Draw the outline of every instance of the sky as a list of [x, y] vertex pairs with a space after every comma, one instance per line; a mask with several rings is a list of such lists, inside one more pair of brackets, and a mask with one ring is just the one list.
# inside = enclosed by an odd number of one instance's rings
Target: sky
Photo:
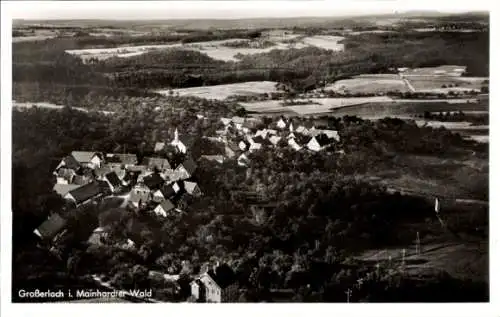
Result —
[[60, 19], [103, 19], [126, 20], [169, 19], [230, 19], [272, 17], [305, 17], [344, 16], [391, 13], [418, 10], [429, 10], [454, 13], [477, 10], [487, 10], [488, 1], [477, 0], [473, 1], [450, 0], [432, 1], [422, 0], [418, 1], [408, 0], [367, 0], [303, 1], [295, 0], [293, 1], [6, 1], [2, 1], [2, 8], [7, 7], [11, 17], [17, 19], [43, 19], [47, 20]]

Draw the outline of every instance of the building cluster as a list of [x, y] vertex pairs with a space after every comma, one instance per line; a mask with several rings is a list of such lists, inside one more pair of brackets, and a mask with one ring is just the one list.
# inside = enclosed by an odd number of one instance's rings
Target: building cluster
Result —
[[[55, 179], [54, 191], [67, 201], [79, 207], [101, 198], [111, 195], [122, 195], [126, 200], [129, 206], [141, 211], [148, 210], [159, 216], [165, 217], [169, 215], [182, 212], [180, 205], [184, 197], [189, 196], [197, 197], [202, 195], [202, 191], [193, 177], [197, 168], [195, 161], [188, 156], [174, 168], [166, 158], [158, 157], [143, 157], [140, 161], [136, 154], [120, 153], [106, 153], [90, 151], [73, 151], [61, 160], [53, 172]], [[40, 238], [52, 240], [63, 231], [66, 225], [66, 220], [57, 213], [49, 217], [41, 226], [34, 231]], [[185, 153], [186, 145], [178, 135], [176, 130], [176, 134], [172, 143], [181, 153]]]
[[[237, 159], [239, 166], [246, 166], [249, 161], [248, 154], [260, 150], [267, 148], [274, 148], [280, 146], [287, 146], [296, 151], [306, 150], [314, 152], [318, 152], [324, 150], [340, 141], [339, 131], [317, 128], [313, 122], [305, 122], [295, 121], [291, 119], [281, 118], [277, 121], [272, 123], [266, 128], [256, 128], [260, 122], [259, 120], [250, 118], [232, 117], [234, 118], [220, 118], [224, 128], [216, 131], [217, 136], [209, 138], [212, 140], [225, 143], [225, 153], [228, 158], [232, 158], [236, 155], [239, 155]], [[217, 160], [214, 158], [210, 157], [211, 160]]]

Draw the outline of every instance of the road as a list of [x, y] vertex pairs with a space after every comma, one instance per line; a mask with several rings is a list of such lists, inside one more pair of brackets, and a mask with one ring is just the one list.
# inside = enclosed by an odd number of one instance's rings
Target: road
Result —
[[[61, 105], [57, 105], [43, 102], [33, 102], [21, 103], [14, 101], [13, 100], [12, 106], [18, 108], [30, 108], [35, 107], [47, 109], [60, 110], [64, 108], [65, 107]], [[71, 107], [71, 109], [81, 111], [86, 113], [90, 112], [88, 109], [76, 107]], [[107, 111], [95, 111], [106, 115], [112, 114], [115, 112]]]

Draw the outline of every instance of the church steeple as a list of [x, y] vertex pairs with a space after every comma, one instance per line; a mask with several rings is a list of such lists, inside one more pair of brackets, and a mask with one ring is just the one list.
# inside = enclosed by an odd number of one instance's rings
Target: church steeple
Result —
[[177, 142], [179, 141], [178, 136], [179, 138], [178, 130], [176, 127], [174, 134], [174, 142], [178, 143]]

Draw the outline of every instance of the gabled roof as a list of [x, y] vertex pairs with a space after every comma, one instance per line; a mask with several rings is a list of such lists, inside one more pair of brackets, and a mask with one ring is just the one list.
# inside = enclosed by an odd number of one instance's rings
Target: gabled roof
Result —
[[144, 157], [142, 164], [147, 166], [152, 169], [152, 168], [156, 168], [155, 167], [161, 170], [169, 169], [171, 168], [170, 164], [167, 159], [162, 158], [148, 157]]
[[340, 139], [340, 135], [339, 137], [338, 131], [332, 130], [322, 130], [322, 134], [323, 132], [327, 137], [337, 140], [335, 141], [339, 141]]
[[62, 231], [66, 224], [66, 220], [62, 218], [59, 214], [53, 214], [44, 222], [37, 228], [38, 233], [40, 234], [42, 238], [46, 239], [50, 239], [57, 235], [58, 233]]
[[129, 201], [137, 203], [142, 202], [140, 201], [145, 202], [149, 200], [149, 193], [133, 191], [131, 191], [129, 199]]
[[260, 135], [257, 136], [253, 138], [252, 139], [253, 142], [255, 143], [259, 143], [261, 144], [265, 142], [265, 138], [264, 138]]
[[117, 187], [121, 185], [121, 183], [116, 173], [113, 171], [114, 172], [107, 173], [105, 176], [109, 183], [115, 187]]
[[175, 208], [175, 207], [172, 202], [168, 199], [166, 199], [156, 207], [161, 206], [164, 211], [167, 212]]
[[232, 120], [233, 123], [238, 124], [243, 124], [245, 120], [244, 118], [236, 116], [233, 116], [231, 120]]
[[275, 136], [274, 135], [270, 137], [269, 140], [273, 145], [277, 145], [278, 143], [281, 139], [281, 137]]
[[108, 166], [105, 165], [101, 167], [94, 170], [94, 175], [97, 177], [103, 177], [107, 174], [111, 172], [113, 170]]
[[130, 165], [136, 165], [138, 162], [137, 157], [135, 154], [115, 153], [110, 153], [106, 155], [106, 162], [109, 163], [116, 163]]
[[75, 175], [73, 178], [73, 183], [79, 185], [85, 185], [92, 181], [91, 177], [83, 175]]
[[153, 174], [147, 176], [143, 178], [143, 183], [150, 189], [156, 189], [160, 187], [163, 183], [164, 181], [162, 177], [158, 174], [157, 173], [153, 173]]
[[224, 125], [228, 125], [231, 121], [231, 119], [229, 118], [222, 118], [220, 119], [221, 121]]
[[169, 198], [173, 196], [175, 196], [176, 193], [172, 186], [173, 185], [165, 185], [167, 186], [162, 186], [159, 190], [163, 196], [165, 198]]
[[205, 159], [209, 161], [213, 161], [221, 163], [224, 161], [224, 156], [220, 155], [203, 155], [199, 158]]
[[131, 172], [140, 173], [145, 172], [147, 170], [147, 166], [143, 165], [132, 165], [127, 167], [127, 170]]
[[187, 172], [191, 175], [194, 173], [197, 167], [196, 163], [194, 162], [192, 158], [188, 158], [182, 163], [178, 166], [182, 165]]
[[64, 157], [62, 161], [64, 162], [64, 166], [70, 169], [73, 169], [75, 170], [81, 167], [80, 166], [79, 162], [71, 155]]
[[100, 194], [101, 192], [101, 187], [98, 182], [92, 182], [85, 185], [81, 186], [80, 187], [70, 191], [69, 194], [75, 199], [76, 203], [80, 203], [85, 201]]
[[226, 146], [230, 149], [235, 152], [238, 151], [240, 151], [240, 149], [238, 145], [239, 144], [237, 144], [233, 142], [228, 142]]
[[196, 182], [184, 181], [184, 188], [187, 193], [192, 194], [193, 194], [194, 191], [198, 186]]
[[81, 151], [73, 151], [71, 154], [76, 161], [81, 163], [85, 163], [90, 162], [93, 157], [98, 154], [97, 152]]
[[74, 170], [67, 168], [61, 167], [57, 172], [57, 177], [64, 178], [68, 180], [70, 180], [75, 174]]
[[165, 142], [157, 142], [155, 143], [154, 152], [157, 152], [163, 150], [165, 147]]
[[315, 137], [320, 146], [322, 147], [332, 143], [332, 139], [328, 138], [327, 135], [323, 134], [320, 134]]
[[235, 282], [235, 274], [233, 270], [227, 265], [226, 264], [222, 264], [217, 267], [217, 268], [207, 271], [207, 275], [209, 275], [212, 280], [222, 289], [224, 289], [231, 285]]
[[63, 197], [69, 192], [81, 186], [82, 185], [72, 184], [55, 184], [53, 188], [53, 192], [54, 191], [61, 196], [63, 196]]

